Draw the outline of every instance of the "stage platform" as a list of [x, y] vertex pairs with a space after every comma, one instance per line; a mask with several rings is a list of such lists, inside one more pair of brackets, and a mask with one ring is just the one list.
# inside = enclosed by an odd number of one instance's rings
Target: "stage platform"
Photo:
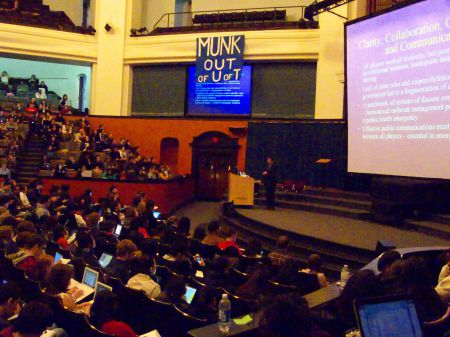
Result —
[[406, 223], [406, 227], [395, 227], [374, 222], [370, 218], [371, 199], [369, 194], [349, 192], [329, 189], [316, 189], [310, 188], [302, 192], [277, 192], [277, 208], [274, 212], [264, 209], [265, 200], [262, 195], [256, 199], [256, 205], [252, 208], [236, 208], [234, 213], [224, 213], [223, 218], [225, 222], [236, 229], [243, 244], [252, 238], [257, 238], [262, 242], [265, 248], [276, 249], [276, 238], [280, 235], [287, 234], [291, 239], [291, 253], [299, 260], [305, 262], [310, 254], [317, 253], [323, 257], [325, 270], [338, 278], [339, 272], [343, 264], [349, 264], [353, 270], [359, 269], [376, 257], [376, 246], [378, 241], [389, 241], [398, 248], [407, 247], [440, 246], [450, 247], [448, 236], [442, 235], [442, 231], [450, 231], [450, 226], [445, 223], [446, 218], [441, 216], [433, 219], [441, 230], [432, 232], [421, 227]]
[[305, 211], [290, 209], [278, 209], [274, 211], [264, 210], [266, 209], [253, 208], [255, 209], [236, 209], [237, 213], [243, 218], [254, 221], [260, 222], [284, 231], [344, 245], [356, 248], [375, 251], [377, 240], [390, 240], [397, 248], [421, 246], [441, 246], [450, 245], [450, 241], [448, 240], [412, 231], [379, 224], [367, 221]]

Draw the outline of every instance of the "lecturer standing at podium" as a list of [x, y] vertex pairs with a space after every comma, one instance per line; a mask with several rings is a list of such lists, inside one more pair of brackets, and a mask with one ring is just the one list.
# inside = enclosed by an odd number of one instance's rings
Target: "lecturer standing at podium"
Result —
[[262, 174], [262, 179], [264, 184], [266, 196], [267, 210], [275, 210], [275, 201], [276, 179], [276, 165], [272, 157], [267, 157], [267, 166], [265, 170]]

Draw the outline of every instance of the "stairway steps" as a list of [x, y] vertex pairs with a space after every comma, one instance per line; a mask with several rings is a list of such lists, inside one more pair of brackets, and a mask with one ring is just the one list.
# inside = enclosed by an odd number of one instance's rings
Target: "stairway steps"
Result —
[[[374, 252], [354, 248], [348, 249], [348, 247], [308, 237], [299, 234], [289, 233], [291, 241], [290, 252], [298, 260], [306, 264], [309, 255], [316, 253], [321, 255], [324, 262], [323, 269], [326, 274], [337, 280], [343, 264], [348, 264], [352, 270], [360, 269], [374, 258], [375, 254]], [[276, 249], [276, 238], [280, 235], [287, 234], [283, 231], [256, 221], [252, 219], [243, 217], [240, 215], [237, 217], [223, 216], [226, 223], [239, 231], [239, 238], [244, 241], [257, 237], [263, 244], [264, 248], [268, 248], [272, 250]]]
[[[303, 201], [299, 201], [277, 200], [276, 205], [277, 207], [307, 211], [315, 212], [319, 213], [351, 218], [364, 220], [370, 218], [370, 213], [363, 210], [347, 207], [333, 205], [329, 205], [311, 202]], [[259, 198], [255, 198], [255, 204], [263, 207], [266, 203], [265, 199]]]
[[450, 241], [450, 226], [444, 223], [432, 221], [417, 221], [412, 220], [404, 222], [407, 228], [416, 230], [422, 233], [427, 234], [433, 236], [444, 238]]
[[319, 194], [311, 194], [303, 192], [299, 193], [285, 192], [283, 193], [277, 193], [275, 197], [279, 200], [295, 201], [306, 202], [312, 202], [320, 204], [340, 206], [345, 207], [370, 211], [371, 207], [371, 201], [366, 200], [354, 199], [339, 197], [324, 196]]
[[308, 189], [302, 193], [311, 195], [315, 195], [340, 198], [353, 200], [370, 201], [372, 197], [368, 194], [364, 193], [352, 192], [344, 191], [340, 191], [325, 189]]
[[432, 216], [432, 220], [435, 222], [438, 222], [443, 224], [450, 225], [450, 214], [436, 214]]
[[30, 135], [27, 140], [24, 149], [25, 149], [18, 164], [16, 172], [16, 178], [19, 183], [26, 183], [37, 178], [41, 165], [44, 156], [46, 152], [45, 148], [46, 148], [45, 142], [42, 138], [35, 135]]

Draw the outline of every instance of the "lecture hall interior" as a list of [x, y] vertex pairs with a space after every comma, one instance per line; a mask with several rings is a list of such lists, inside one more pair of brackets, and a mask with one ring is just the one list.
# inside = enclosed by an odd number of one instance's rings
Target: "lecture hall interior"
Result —
[[450, 337], [450, 2], [441, 0], [0, 0], [0, 337], [139, 337], [254, 337]]

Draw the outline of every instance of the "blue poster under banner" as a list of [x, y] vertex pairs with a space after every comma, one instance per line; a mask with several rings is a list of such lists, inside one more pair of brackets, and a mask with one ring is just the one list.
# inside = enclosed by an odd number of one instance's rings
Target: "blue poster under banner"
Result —
[[218, 82], [237, 81], [240, 79], [243, 65], [243, 61], [245, 41], [245, 35], [233, 35], [229, 36], [209, 37], [201, 38], [197, 38], [196, 65], [196, 82], [205, 83]]

